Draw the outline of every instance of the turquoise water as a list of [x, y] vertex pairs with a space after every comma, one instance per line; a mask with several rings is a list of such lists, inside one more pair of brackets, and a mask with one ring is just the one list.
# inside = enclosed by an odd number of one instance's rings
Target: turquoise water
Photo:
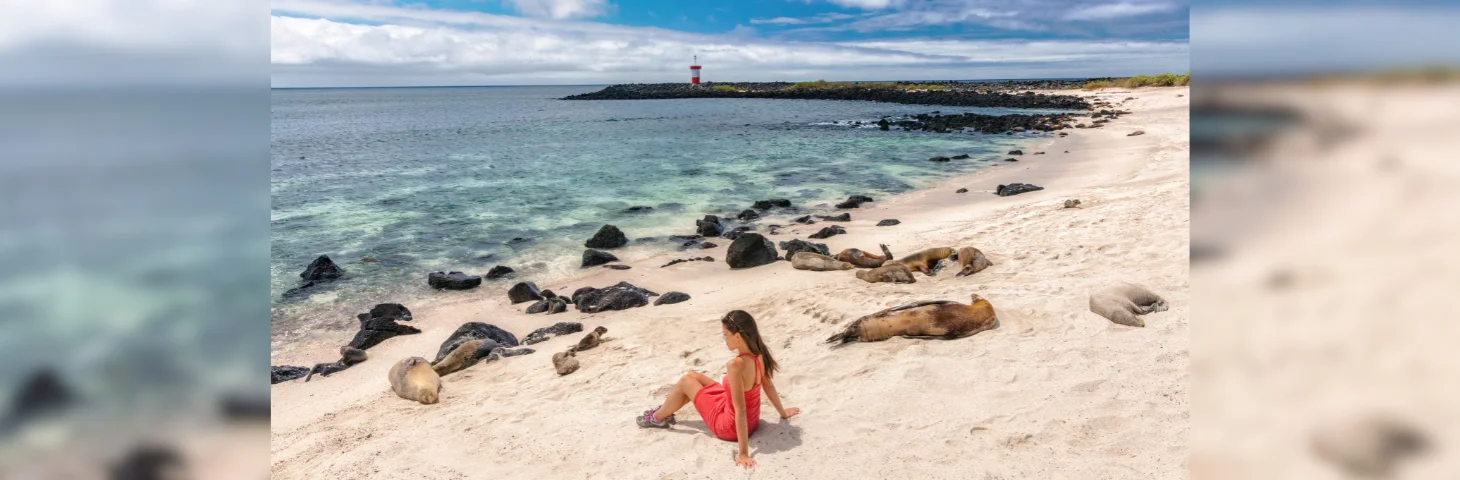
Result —
[[[428, 271], [457, 270], [479, 275], [498, 263], [518, 269], [520, 278], [543, 279], [576, 273], [584, 242], [605, 222], [619, 226], [632, 239], [694, 233], [694, 220], [708, 213], [732, 217], [758, 199], [787, 198], [809, 212], [853, 194], [880, 196], [904, 192], [987, 165], [1033, 136], [917, 133], [852, 126], [849, 121], [873, 122], [882, 116], [933, 112], [1000, 114], [1045, 112], [1013, 109], [937, 107], [858, 102], [733, 99], [614, 101], [565, 101], [556, 99], [599, 87], [486, 87], [470, 88], [275, 90], [272, 94], [272, 286], [275, 328], [312, 318], [322, 325], [350, 325], [349, 313], [381, 301], [405, 302], [431, 294], [424, 279]], [[298, 284], [300, 271], [319, 254], [328, 254], [348, 272], [347, 277], [304, 299], [285, 300], [280, 295]], [[620, 257], [632, 257], [679, 249], [668, 241], [643, 241]], [[970, 160], [934, 164], [929, 156], [971, 154]], [[622, 212], [636, 204], [655, 208], [648, 215]], [[381, 261], [360, 263], [367, 255]]]

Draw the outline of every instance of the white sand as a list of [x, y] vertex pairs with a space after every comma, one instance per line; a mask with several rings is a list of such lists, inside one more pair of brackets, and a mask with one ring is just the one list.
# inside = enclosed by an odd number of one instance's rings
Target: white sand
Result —
[[[824, 240], [834, 252], [853, 247], [875, 252], [885, 242], [897, 256], [937, 246], [976, 246], [996, 264], [973, 277], [955, 278], [950, 271], [906, 285], [862, 283], [850, 272], [797, 272], [786, 262], [733, 272], [723, 263], [725, 246], [642, 261], [626, 271], [604, 271], [589, 281], [539, 285], [564, 294], [582, 286], [602, 287], [624, 280], [661, 293], [680, 290], [694, 296], [688, 303], [597, 314], [525, 315], [526, 304], [507, 305], [504, 284], [484, 287], [449, 305], [412, 308], [421, 334], [394, 338], [370, 350], [370, 361], [328, 378], [273, 386], [272, 471], [275, 478], [721, 478], [753, 475], [733, 465], [734, 443], [712, 438], [691, 406], [679, 412], [680, 425], [669, 431], [637, 428], [632, 417], [662, 400], [672, 382], [692, 368], [719, 379], [729, 358], [716, 323], [725, 312], [740, 308], [753, 314], [782, 369], [776, 380], [785, 404], [803, 412], [786, 422], [764, 401], [761, 427], [749, 440], [758, 478], [1174, 478], [1186, 475], [1188, 439], [1188, 88], [1097, 92], [1135, 112], [1099, 129], [1076, 129], [1012, 163], [853, 211], [848, 233]], [[539, 353], [476, 366], [445, 378], [441, 404], [426, 406], [398, 398], [389, 392], [385, 374], [395, 361], [408, 356], [433, 357], [440, 343], [461, 323], [489, 322], [519, 335], [562, 320], [609, 328], [603, 347], [579, 354], [582, 370], [561, 378], [554, 372], [549, 356], [577, 341], [578, 334], [531, 346]], [[832, 349], [819, 342], [858, 316], [910, 301], [942, 299], [967, 302], [973, 292], [992, 301], [1002, 326], [958, 341], [899, 339]], [[1087, 311], [1088, 292], [1117, 279], [1144, 284], [1168, 299], [1172, 309], [1145, 317], [1147, 328], [1117, 326]], [[330, 359], [352, 333], [340, 332], [337, 337], [276, 347], [272, 364], [306, 365]], [[991, 194], [997, 184], [1035, 183], [1047, 189], [1005, 198]], [[783, 229], [774, 241], [803, 238], [831, 222]], [[709, 254], [717, 260], [658, 268], [670, 259]], [[1083, 209], [1061, 209], [1066, 198], [1082, 199]], [[883, 218], [901, 219], [899, 227], [874, 227]]]

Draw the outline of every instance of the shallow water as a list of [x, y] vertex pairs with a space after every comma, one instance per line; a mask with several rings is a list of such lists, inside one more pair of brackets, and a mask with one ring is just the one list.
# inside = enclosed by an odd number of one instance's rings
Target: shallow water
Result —
[[[998, 114], [1046, 112], [1010, 109], [937, 107], [860, 102], [736, 99], [613, 101], [565, 101], [556, 99], [599, 87], [485, 87], [471, 88], [280, 90], [272, 91], [272, 284], [274, 328], [350, 325], [349, 313], [383, 301], [405, 302], [431, 293], [424, 283], [428, 271], [457, 270], [479, 275], [498, 263], [518, 269], [519, 276], [542, 279], [576, 273], [584, 242], [604, 223], [617, 225], [632, 239], [694, 233], [694, 220], [706, 214], [732, 216], [759, 199], [786, 198], [805, 210], [858, 193], [879, 196], [904, 192], [987, 165], [1033, 137], [1025, 135], [940, 134], [881, 130], [848, 122], [875, 122], [879, 117], [933, 112]], [[299, 284], [299, 273], [319, 254], [329, 254], [348, 275], [303, 299], [284, 300], [282, 293]], [[679, 248], [674, 243], [649, 241], [619, 256], [626, 259]], [[970, 160], [934, 164], [929, 156], [971, 154]], [[654, 207], [651, 213], [631, 215], [623, 210], [636, 205]]]

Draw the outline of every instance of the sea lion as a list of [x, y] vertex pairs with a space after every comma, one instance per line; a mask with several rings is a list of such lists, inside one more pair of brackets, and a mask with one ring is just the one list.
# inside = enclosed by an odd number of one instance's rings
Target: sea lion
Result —
[[423, 404], [436, 404], [439, 400], [439, 394], [441, 387], [440, 376], [431, 368], [429, 363], [426, 359], [419, 357], [409, 357], [398, 362], [390, 370], [388, 376], [392, 391], [402, 398], [417, 401]]
[[607, 331], [606, 327], [599, 326], [580, 340], [578, 344], [570, 348], [568, 352], [577, 352], [592, 349], [600, 344], [602, 335]]
[[347, 345], [340, 348], [341, 360], [334, 362], [316, 364], [305, 378], [306, 382], [310, 381], [313, 375], [318, 374], [325, 377], [343, 370], [368, 359], [366, 352], [361, 349], [351, 347]]
[[842, 344], [857, 341], [868, 342], [885, 340], [894, 336], [952, 339], [966, 337], [998, 326], [998, 320], [991, 303], [976, 294], [971, 294], [972, 302], [967, 305], [949, 301], [927, 301], [908, 304], [884, 310], [855, 320], [844, 329], [826, 340], [830, 344]]
[[474, 339], [461, 344], [451, 351], [440, 361], [432, 364], [432, 368], [438, 375], [443, 376], [468, 368], [478, 363], [495, 361], [507, 357], [535, 353], [535, 350], [528, 348], [520, 348], [510, 349], [502, 346], [492, 339]]
[[957, 259], [962, 268], [955, 276], [956, 277], [971, 275], [987, 268], [993, 265], [981, 251], [972, 247], [963, 247], [958, 250]]
[[896, 262], [905, 265], [909, 270], [918, 271], [931, 276], [933, 267], [940, 261], [954, 254], [953, 248], [943, 247], [927, 249], [907, 256], [897, 260]]
[[1129, 283], [1121, 283], [1090, 295], [1090, 310], [1095, 313], [1115, 323], [1135, 327], [1144, 327], [1144, 321], [1136, 316], [1161, 311], [1166, 311], [1168, 307], [1165, 300], [1149, 290], [1141, 286]]
[[552, 358], [553, 365], [560, 376], [572, 373], [580, 367], [580, 363], [575, 357], [575, 353], [572, 349], [554, 354]]
[[793, 268], [800, 270], [822, 271], [845, 270], [856, 268], [853, 264], [841, 261], [828, 256], [810, 252], [796, 252], [792, 257], [792, 262]]
[[870, 283], [878, 283], [882, 282], [893, 283], [916, 283], [915, 279], [912, 275], [912, 271], [906, 266], [900, 263], [890, 263], [874, 269], [867, 269], [859, 270], [855, 273], [856, 277]]
[[[882, 266], [884, 262], [892, 257], [889, 256], [880, 256], [854, 248], [850, 248], [838, 253], [835, 259], [840, 261], [849, 263], [859, 268], [876, 268]], [[883, 245], [884, 250], [886, 245]]]

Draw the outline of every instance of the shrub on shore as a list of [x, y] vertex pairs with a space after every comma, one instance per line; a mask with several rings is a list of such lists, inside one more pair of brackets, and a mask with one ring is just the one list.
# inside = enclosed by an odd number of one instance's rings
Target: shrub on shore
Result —
[[1168, 73], [1163, 73], [1158, 75], [1150, 76], [1146, 75], [1124, 78], [1092, 80], [1084, 85], [1083, 90], [1094, 90], [1104, 88], [1135, 88], [1151, 86], [1159, 87], [1182, 86], [1188, 86], [1190, 73], [1179, 75]]
[[727, 92], [742, 93], [747, 91], [733, 86], [727, 85], [716, 85], [712, 87], [713, 90], [723, 92]]

